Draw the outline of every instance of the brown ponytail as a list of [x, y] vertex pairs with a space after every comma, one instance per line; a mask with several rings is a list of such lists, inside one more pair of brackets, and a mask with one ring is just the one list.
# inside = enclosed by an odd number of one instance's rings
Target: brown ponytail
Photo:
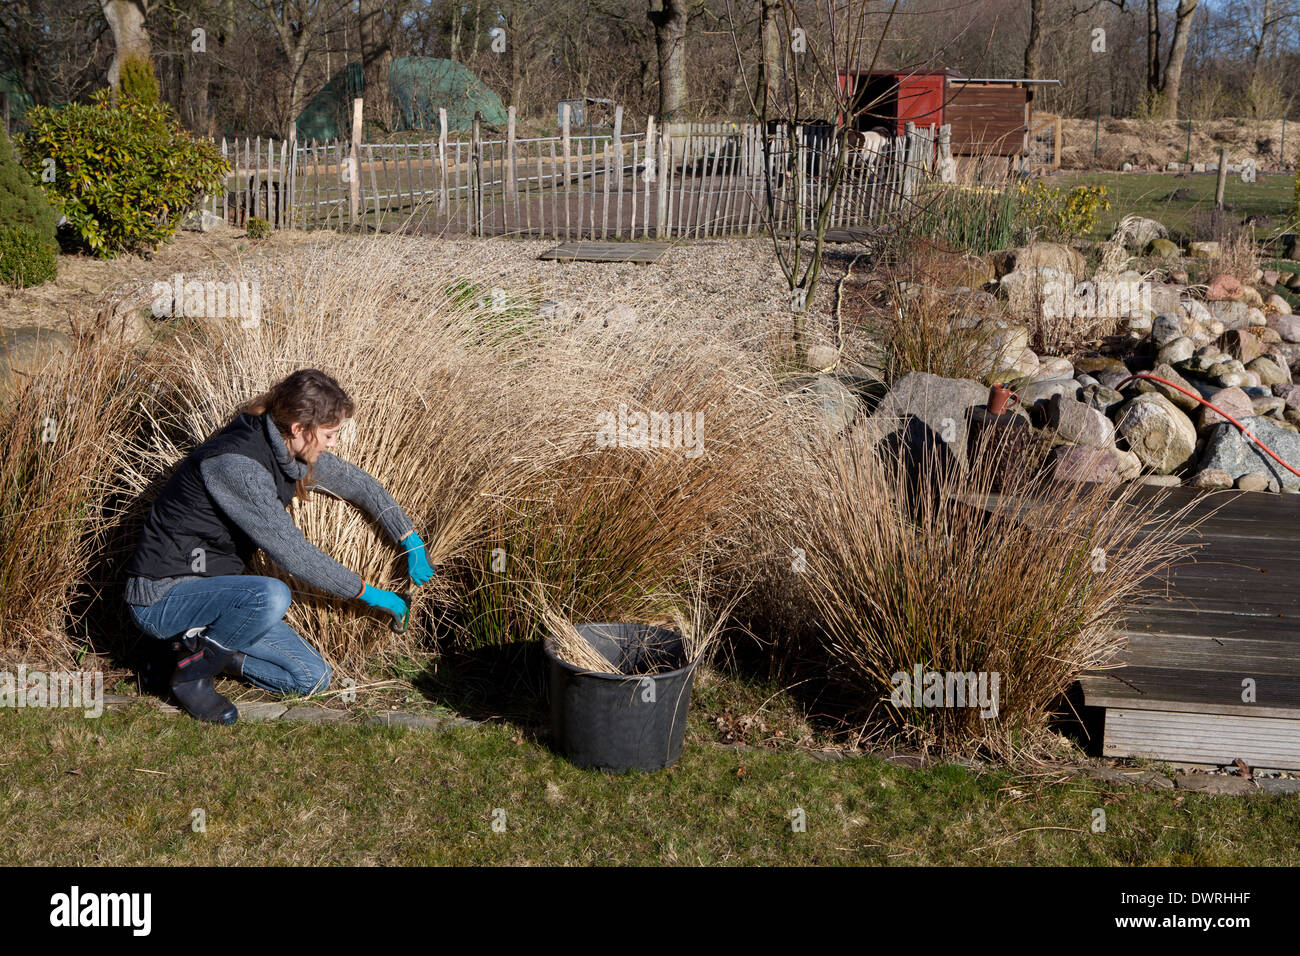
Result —
[[[260, 395], [240, 406], [237, 413], [256, 415], [266, 413], [286, 440], [291, 437], [291, 426], [295, 421], [302, 424], [304, 432], [314, 440], [318, 428], [337, 425], [345, 418], [353, 416], [355, 408], [352, 399], [333, 377], [317, 369], [299, 369]], [[314, 468], [314, 462], [309, 465], [306, 475], [296, 483], [296, 496], [305, 500]]]

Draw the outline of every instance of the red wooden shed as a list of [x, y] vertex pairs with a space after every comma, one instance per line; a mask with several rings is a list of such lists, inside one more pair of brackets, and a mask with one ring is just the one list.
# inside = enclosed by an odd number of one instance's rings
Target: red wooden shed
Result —
[[968, 78], [952, 70], [921, 72], [865, 71], [838, 71], [840, 91], [851, 94], [854, 129], [865, 131], [875, 130], [891, 137], [901, 135], [909, 121], [919, 126], [948, 124], [951, 129], [951, 149], [953, 156], [990, 156], [1021, 157], [1027, 152], [1034, 86], [1060, 83], [1055, 80]]

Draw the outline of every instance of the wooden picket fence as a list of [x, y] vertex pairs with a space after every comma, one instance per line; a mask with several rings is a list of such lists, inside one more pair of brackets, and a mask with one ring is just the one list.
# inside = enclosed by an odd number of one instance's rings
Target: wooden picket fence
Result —
[[[477, 129], [469, 140], [449, 139], [444, 111], [437, 140], [400, 143], [292, 142], [256, 139], [220, 145], [232, 168], [224, 194], [207, 197], [206, 208], [232, 224], [243, 226], [251, 215], [266, 219], [276, 228], [413, 228], [419, 232], [452, 235], [521, 235], [600, 239], [665, 238], [752, 235], [770, 222], [780, 231], [813, 229], [838, 152], [829, 127], [796, 126], [792, 148], [786, 127], [774, 124], [765, 133], [754, 123], [671, 124], [660, 130], [650, 116], [643, 133], [624, 136], [619, 107], [611, 135], [573, 135], [565, 123], [557, 137], [516, 139], [512, 111], [506, 140], [483, 140]], [[909, 127], [906, 134], [886, 143], [881, 150], [848, 149], [829, 215], [829, 229], [880, 224], [900, 212], [948, 154], [948, 128]]]

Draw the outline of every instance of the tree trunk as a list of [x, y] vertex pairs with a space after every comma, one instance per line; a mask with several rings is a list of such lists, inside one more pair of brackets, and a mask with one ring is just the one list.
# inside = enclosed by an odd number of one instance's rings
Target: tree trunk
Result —
[[1163, 93], [1163, 111], [1166, 118], [1171, 119], [1176, 118], [1183, 66], [1193, 17], [1200, 0], [1179, 0], [1173, 39], [1165, 71]]
[[1269, 31], [1272, 25], [1271, 18], [1271, 0], [1264, 0], [1260, 24], [1260, 30], [1257, 41], [1252, 45], [1251, 54], [1251, 66], [1249, 86], [1253, 86], [1258, 77], [1259, 65], [1266, 43]]
[[761, 115], [772, 115], [774, 107], [775, 85], [782, 72], [783, 59], [777, 19], [777, 11], [782, 0], [760, 0], [760, 38], [762, 57], [760, 68], [759, 88], [755, 97], [766, 96], [766, 109], [763, 103], [756, 103]]
[[128, 56], [133, 55], [151, 58], [151, 41], [145, 26], [145, 11], [142, 0], [100, 0], [102, 10], [113, 34], [115, 50], [108, 72], [109, 85], [116, 91], [119, 87], [121, 61]]
[[1160, 91], [1161, 86], [1159, 9], [1158, 0], [1147, 0], [1147, 81], [1146, 85], [1148, 94], [1154, 94]]
[[684, 109], [687, 97], [686, 68], [686, 31], [687, 23], [686, 0], [650, 0], [648, 17], [654, 28], [659, 66], [659, 115], [663, 121], [675, 120]]
[[1041, 26], [1044, 0], [1030, 0], [1030, 21], [1028, 41], [1025, 51], [1023, 77], [1030, 79], [1039, 79], [1040, 63], [1040, 48]]
[[391, 129], [393, 125], [387, 86], [388, 70], [392, 58], [383, 0], [361, 0], [358, 21], [366, 113], [384, 129]]
[[461, 14], [461, 8], [460, 3], [452, 3], [452, 20], [450, 34], [450, 43], [449, 58], [455, 62], [460, 62]]

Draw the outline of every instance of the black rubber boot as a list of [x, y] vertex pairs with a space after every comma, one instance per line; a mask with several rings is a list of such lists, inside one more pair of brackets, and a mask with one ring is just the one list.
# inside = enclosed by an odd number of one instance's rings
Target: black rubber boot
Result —
[[237, 651], [233, 651], [229, 660], [220, 673], [223, 675], [242, 678], [243, 676], [243, 667], [246, 655], [242, 652]]
[[238, 711], [235, 705], [215, 691], [212, 678], [221, 673], [235, 652], [221, 648], [198, 633], [200, 629], [195, 628], [171, 641], [172, 648], [177, 653], [175, 670], [171, 680], [171, 690], [185, 711], [198, 720], [228, 725], [237, 721]]

